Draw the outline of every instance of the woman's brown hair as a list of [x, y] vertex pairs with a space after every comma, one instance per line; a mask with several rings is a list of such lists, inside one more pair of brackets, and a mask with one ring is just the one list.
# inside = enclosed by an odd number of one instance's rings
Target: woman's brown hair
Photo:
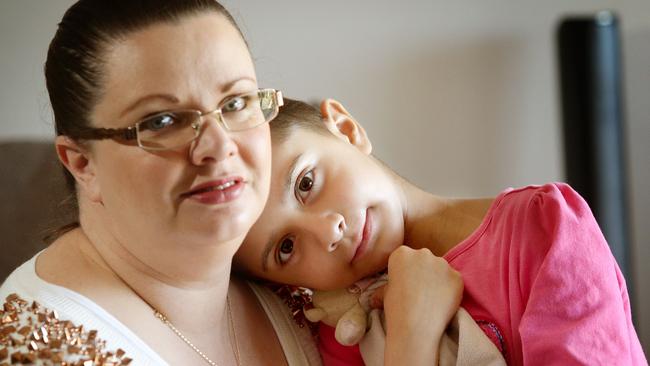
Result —
[[[53, 112], [56, 135], [64, 135], [74, 139], [90, 126], [89, 117], [103, 90], [104, 60], [108, 49], [112, 43], [156, 23], [174, 23], [186, 16], [210, 12], [215, 12], [222, 15], [242, 34], [231, 15], [221, 4], [213, 0], [79, 0], [66, 11], [50, 44], [44, 69], [47, 88]], [[71, 174], [64, 169], [67, 185], [73, 196], [66, 200], [74, 206], [71, 210], [76, 210], [75, 181]], [[47, 236], [51, 239], [79, 225], [78, 224], [72, 223]]]

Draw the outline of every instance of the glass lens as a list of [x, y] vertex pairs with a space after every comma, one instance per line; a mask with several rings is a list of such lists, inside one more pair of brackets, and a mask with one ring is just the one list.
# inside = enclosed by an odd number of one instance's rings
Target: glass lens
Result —
[[193, 140], [197, 135], [198, 131], [191, 126], [198, 121], [200, 117], [200, 112], [188, 110], [186, 111], [173, 111], [165, 112], [146, 118], [137, 124], [137, 130], [138, 142], [143, 148], [156, 149], [167, 149], [181, 146]]
[[263, 89], [258, 92], [260, 100], [260, 104], [262, 112], [264, 116], [265, 122], [270, 121], [277, 116], [278, 110], [279, 108], [277, 100], [277, 92], [273, 89]]
[[225, 101], [220, 108], [221, 109], [222, 119], [228, 130], [234, 131], [248, 129], [259, 125], [265, 122], [264, 115], [262, 112], [259, 91], [233, 97]]

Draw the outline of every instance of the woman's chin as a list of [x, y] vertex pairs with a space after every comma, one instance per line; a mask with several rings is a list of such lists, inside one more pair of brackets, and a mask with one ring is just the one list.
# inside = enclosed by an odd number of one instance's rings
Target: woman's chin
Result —
[[[232, 241], [237, 241], [239, 245], [243, 240], [255, 221], [250, 212], [242, 212], [239, 214], [230, 216], [227, 220], [213, 219], [195, 223], [200, 227], [188, 228], [188, 232], [202, 233], [203, 240], [206, 241], [207, 245], [217, 245], [220, 243], [226, 243]], [[227, 221], [227, 225], [223, 224]]]

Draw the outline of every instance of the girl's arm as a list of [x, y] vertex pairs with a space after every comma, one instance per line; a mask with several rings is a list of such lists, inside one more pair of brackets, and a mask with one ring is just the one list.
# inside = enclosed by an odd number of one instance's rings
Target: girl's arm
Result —
[[438, 347], [442, 336], [449, 322], [458, 309], [462, 298], [463, 284], [460, 275], [444, 259], [435, 256], [427, 249], [414, 250], [403, 245], [391, 254], [388, 264], [388, 273], [389, 281], [383, 292], [383, 304], [386, 321], [386, 342], [384, 358], [386, 365], [436, 365], [438, 361]]
[[525, 364], [575, 364], [648, 365], [631, 321], [630, 303], [624, 279], [608, 246], [586, 202], [568, 186], [563, 184], [549, 184], [533, 197], [526, 215], [526, 232], [522, 237], [522, 248], [518, 262], [521, 266], [516, 281], [528, 295], [524, 298], [525, 306], [518, 329], [520, 337], [521, 359], [515, 362]]

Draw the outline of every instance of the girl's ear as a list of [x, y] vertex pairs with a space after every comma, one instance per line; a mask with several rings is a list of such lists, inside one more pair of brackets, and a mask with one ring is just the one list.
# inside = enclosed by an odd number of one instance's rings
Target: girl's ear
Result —
[[372, 145], [364, 129], [347, 111], [338, 101], [331, 99], [327, 99], [321, 102], [321, 113], [324, 119], [324, 122], [327, 128], [331, 133], [356, 147], [365, 154], [369, 155], [372, 150]]
[[59, 160], [74, 177], [80, 189], [90, 198], [92, 202], [97, 202], [101, 203], [101, 196], [98, 182], [93, 162], [90, 158], [88, 150], [72, 139], [66, 136], [57, 136], [55, 140], [55, 147]]

